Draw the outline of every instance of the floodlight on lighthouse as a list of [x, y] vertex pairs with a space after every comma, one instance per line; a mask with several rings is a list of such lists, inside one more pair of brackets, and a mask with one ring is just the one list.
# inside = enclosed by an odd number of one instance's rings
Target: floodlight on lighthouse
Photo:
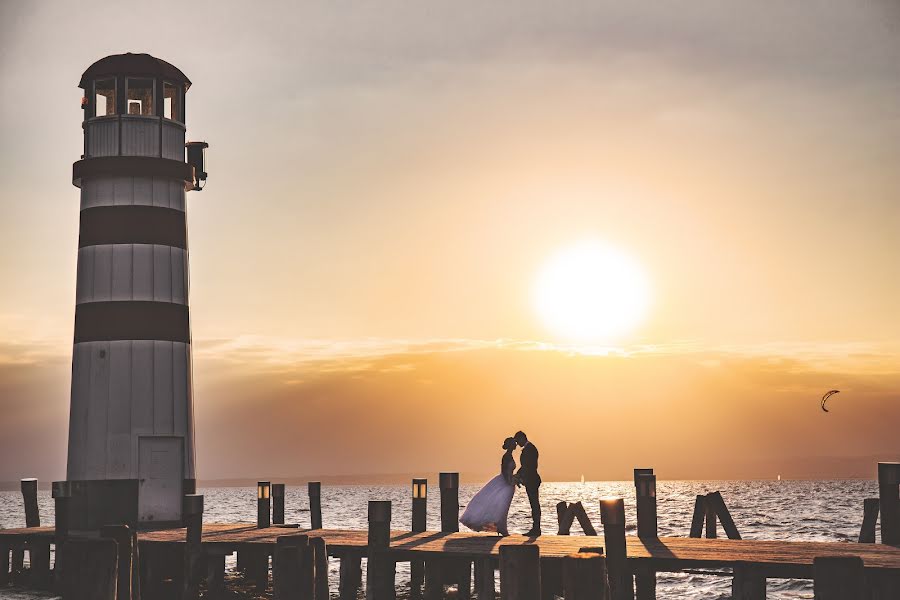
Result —
[[210, 145], [205, 142], [187, 142], [185, 145], [187, 149], [187, 161], [194, 171], [194, 186], [192, 189], [198, 191], [202, 190], [207, 177], [206, 166], [206, 150]]

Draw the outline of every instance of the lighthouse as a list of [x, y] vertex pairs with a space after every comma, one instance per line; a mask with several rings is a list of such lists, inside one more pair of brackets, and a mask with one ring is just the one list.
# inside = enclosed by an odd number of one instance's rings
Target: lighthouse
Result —
[[81, 77], [84, 142], [84, 155], [73, 165], [73, 184], [81, 190], [67, 475], [72, 492], [70, 520], [72, 529], [94, 529], [104, 524], [123, 523], [139, 527], [162, 527], [180, 524], [183, 494], [195, 492], [195, 456], [186, 210], [186, 191], [202, 189], [205, 178], [205, 142], [186, 142], [186, 94], [192, 82], [176, 67], [150, 55], [130, 53], [108, 56], [92, 64]]

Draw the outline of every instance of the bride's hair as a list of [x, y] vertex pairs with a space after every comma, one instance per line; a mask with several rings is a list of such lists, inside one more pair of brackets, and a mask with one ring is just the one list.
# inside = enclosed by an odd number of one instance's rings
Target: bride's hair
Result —
[[504, 442], [502, 448], [505, 450], [511, 450], [515, 448], [516, 446], [516, 442], [514, 438], [510, 437], [509, 437], [504, 440]]

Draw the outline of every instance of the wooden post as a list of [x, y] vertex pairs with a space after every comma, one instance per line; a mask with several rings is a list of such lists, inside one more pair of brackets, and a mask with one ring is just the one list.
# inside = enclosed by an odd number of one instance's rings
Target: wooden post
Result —
[[358, 590], [361, 585], [361, 554], [349, 553], [340, 558], [340, 570], [339, 593], [340, 600], [356, 600]]
[[20, 484], [23, 497], [26, 521], [26, 527], [30, 528], [35, 527], [40, 527], [40, 518], [37, 498], [38, 482], [37, 478], [26, 478], [21, 480]]
[[565, 501], [559, 501], [556, 506], [559, 527], [558, 528], [558, 535], [570, 535], [570, 528], [574, 520], [574, 514], [570, 519], [568, 515], [568, 503]]
[[271, 521], [271, 496], [270, 498], [271, 483], [267, 481], [260, 481], [258, 484], [258, 513], [257, 528], [266, 528], [270, 527]]
[[[0, 539], [0, 586], [4, 586], [9, 582], [10, 576], [10, 546]], [[59, 559], [59, 555], [57, 552], [57, 562]]]
[[605, 557], [597, 553], [580, 552], [566, 556], [563, 560], [563, 590], [565, 600], [610, 600], [610, 590], [608, 582]]
[[709, 494], [704, 496], [705, 527], [706, 539], [713, 539], [717, 538], [716, 515], [715, 509], [709, 498]]
[[876, 525], [879, 512], [879, 507], [880, 503], [879, 498], [868, 498], [864, 500], [864, 516], [858, 540], [859, 543], [875, 543], [876, 539]]
[[103, 525], [100, 530], [100, 537], [115, 540], [117, 547], [117, 571], [116, 596], [117, 600], [132, 600], [132, 560], [133, 556], [132, 533], [127, 524], [119, 525]]
[[273, 558], [273, 583], [274, 597], [279, 600], [293, 599], [298, 598], [306, 600], [312, 599], [314, 594], [314, 566], [309, 537], [304, 534], [277, 536], [275, 552]]
[[55, 539], [58, 544], [65, 540], [69, 533], [70, 523], [70, 505], [72, 495], [70, 482], [66, 481], [57, 481], [52, 483], [52, 494], [55, 504]]
[[308, 482], [308, 491], [310, 511], [311, 527], [313, 529], [322, 529], [323, 525], [321, 503], [321, 482]]
[[705, 495], [697, 495], [696, 497], [691, 526], [689, 537], [694, 538], [701, 538], [702, 536], [705, 514]]
[[726, 534], [729, 539], [738, 540], [742, 539], [739, 533], [721, 494], [719, 491], [708, 493], [706, 497], [707, 506], [711, 507], [722, 526]]
[[634, 469], [634, 481], [636, 492], [637, 532], [639, 537], [655, 539], [658, 535], [657, 524], [656, 477], [651, 469]]
[[892, 545], [900, 545], [900, 462], [878, 462], [879, 493], [881, 520], [881, 540], [883, 544]]
[[62, 585], [62, 596], [68, 600], [116, 600], [118, 569], [118, 553], [116, 540], [103, 538], [97, 539], [71, 538], [62, 545], [61, 551], [65, 554], [64, 560], [66, 565]]
[[580, 501], [575, 503], [574, 508], [574, 513], [582, 529], [583, 533], [587, 536], [596, 536], [597, 534], [581, 502]]
[[394, 596], [395, 564], [388, 554], [390, 543], [391, 501], [368, 501], [368, 552], [366, 590], [366, 600], [392, 600]]
[[325, 539], [321, 537], [312, 537], [309, 542], [312, 558], [314, 570], [314, 600], [329, 600], [329, 577], [327, 548]]
[[444, 571], [445, 561], [440, 555], [431, 555], [426, 560], [425, 585], [425, 600], [442, 600], [443, 596], [445, 575]]
[[634, 596], [634, 590], [631, 576], [627, 567], [627, 549], [625, 535], [625, 520], [624, 499], [616, 497], [600, 498], [601, 519], [604, 530], [607, 568], [612, 600], [632, 600]]
[[442, 472], [439, 476], [439, 483], [441, 498], [441, 532], [459, 532], [459, 474], [452, 472]]
[[752, 563], [737, 563], [733, 569], [732, 594], [733, 600], [765, 600], [766, 596], [766, 579], [759, 566]]
[[186, 529], [186, 541], [184, 555], [183, 597], [187, 600], [196, 600], [199, 596], [199, 586], [202, 575], [202, 522], [204, 507], [204, 496], [197, 494], [185, 494], [183, 498], [182, 514]]
[[207, 597], [213, 600], [223, 600], [225, 592], [224, 578], [226, 553], [225, 550], [212, 546], [206, 550], [207, 576]]
[[281, 483], [274, 483], [271, 488], [272, 504], [272, 524], [285, 524], [285, 484]]
[[[427, 479], [415, 477], [412, 481], [412, 490], [411, 531], [416, 533], [426, 531], [427, 511]], [[412, 599], [421, 597], [423, 582], [424, 584], [425, 565], [423, 560], [410, 560], [410, 592]]]
[[492, 557], [488, 556], [479, 560], [479, 567], [478, 571], [480, 576], [476, 578], [477, 588], [477, 593], [480, 600], [494, 600], [496, 592], [495, 585], [495, 575]]
[[813, 562], [814, 594], [815, 600], [863, 600], [865, 584], [864, 564], [861, 558], [857, 556], [833, 556], [829, 557], [815, 557]]
[[504, 545], [499, 548], [500, 580], [500, 590], [501, 600], [541, 600], [541, 576], [540, 551], [538, 545]]

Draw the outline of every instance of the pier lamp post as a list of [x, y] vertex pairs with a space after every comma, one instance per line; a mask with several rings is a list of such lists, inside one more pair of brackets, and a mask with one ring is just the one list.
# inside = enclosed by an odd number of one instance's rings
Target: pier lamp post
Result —
[[411, 531], [416, 532], [422, 532], [426, 531], [427, 502], [427, 479], [414, 479], [412, 481], [412, 526]]
[[284, 513], [285, 507], [285, 484], [281, 483], [275, 483], [271, 485], [272, 508], [272, 524], [285, 524], [285, 519]]
[[260, 481], [257, 486], [258, 496], [258, 520], [257, 524], [258, 528], [266, 528], [270, 526], [270, 514], [271, 502], [270, 493], [271, 483], [267, 481]]
[[441, 532], [459, 532], [459, 473], [455, 472], [442, 472], [439, 476], [439, 484], [441, 496]]

